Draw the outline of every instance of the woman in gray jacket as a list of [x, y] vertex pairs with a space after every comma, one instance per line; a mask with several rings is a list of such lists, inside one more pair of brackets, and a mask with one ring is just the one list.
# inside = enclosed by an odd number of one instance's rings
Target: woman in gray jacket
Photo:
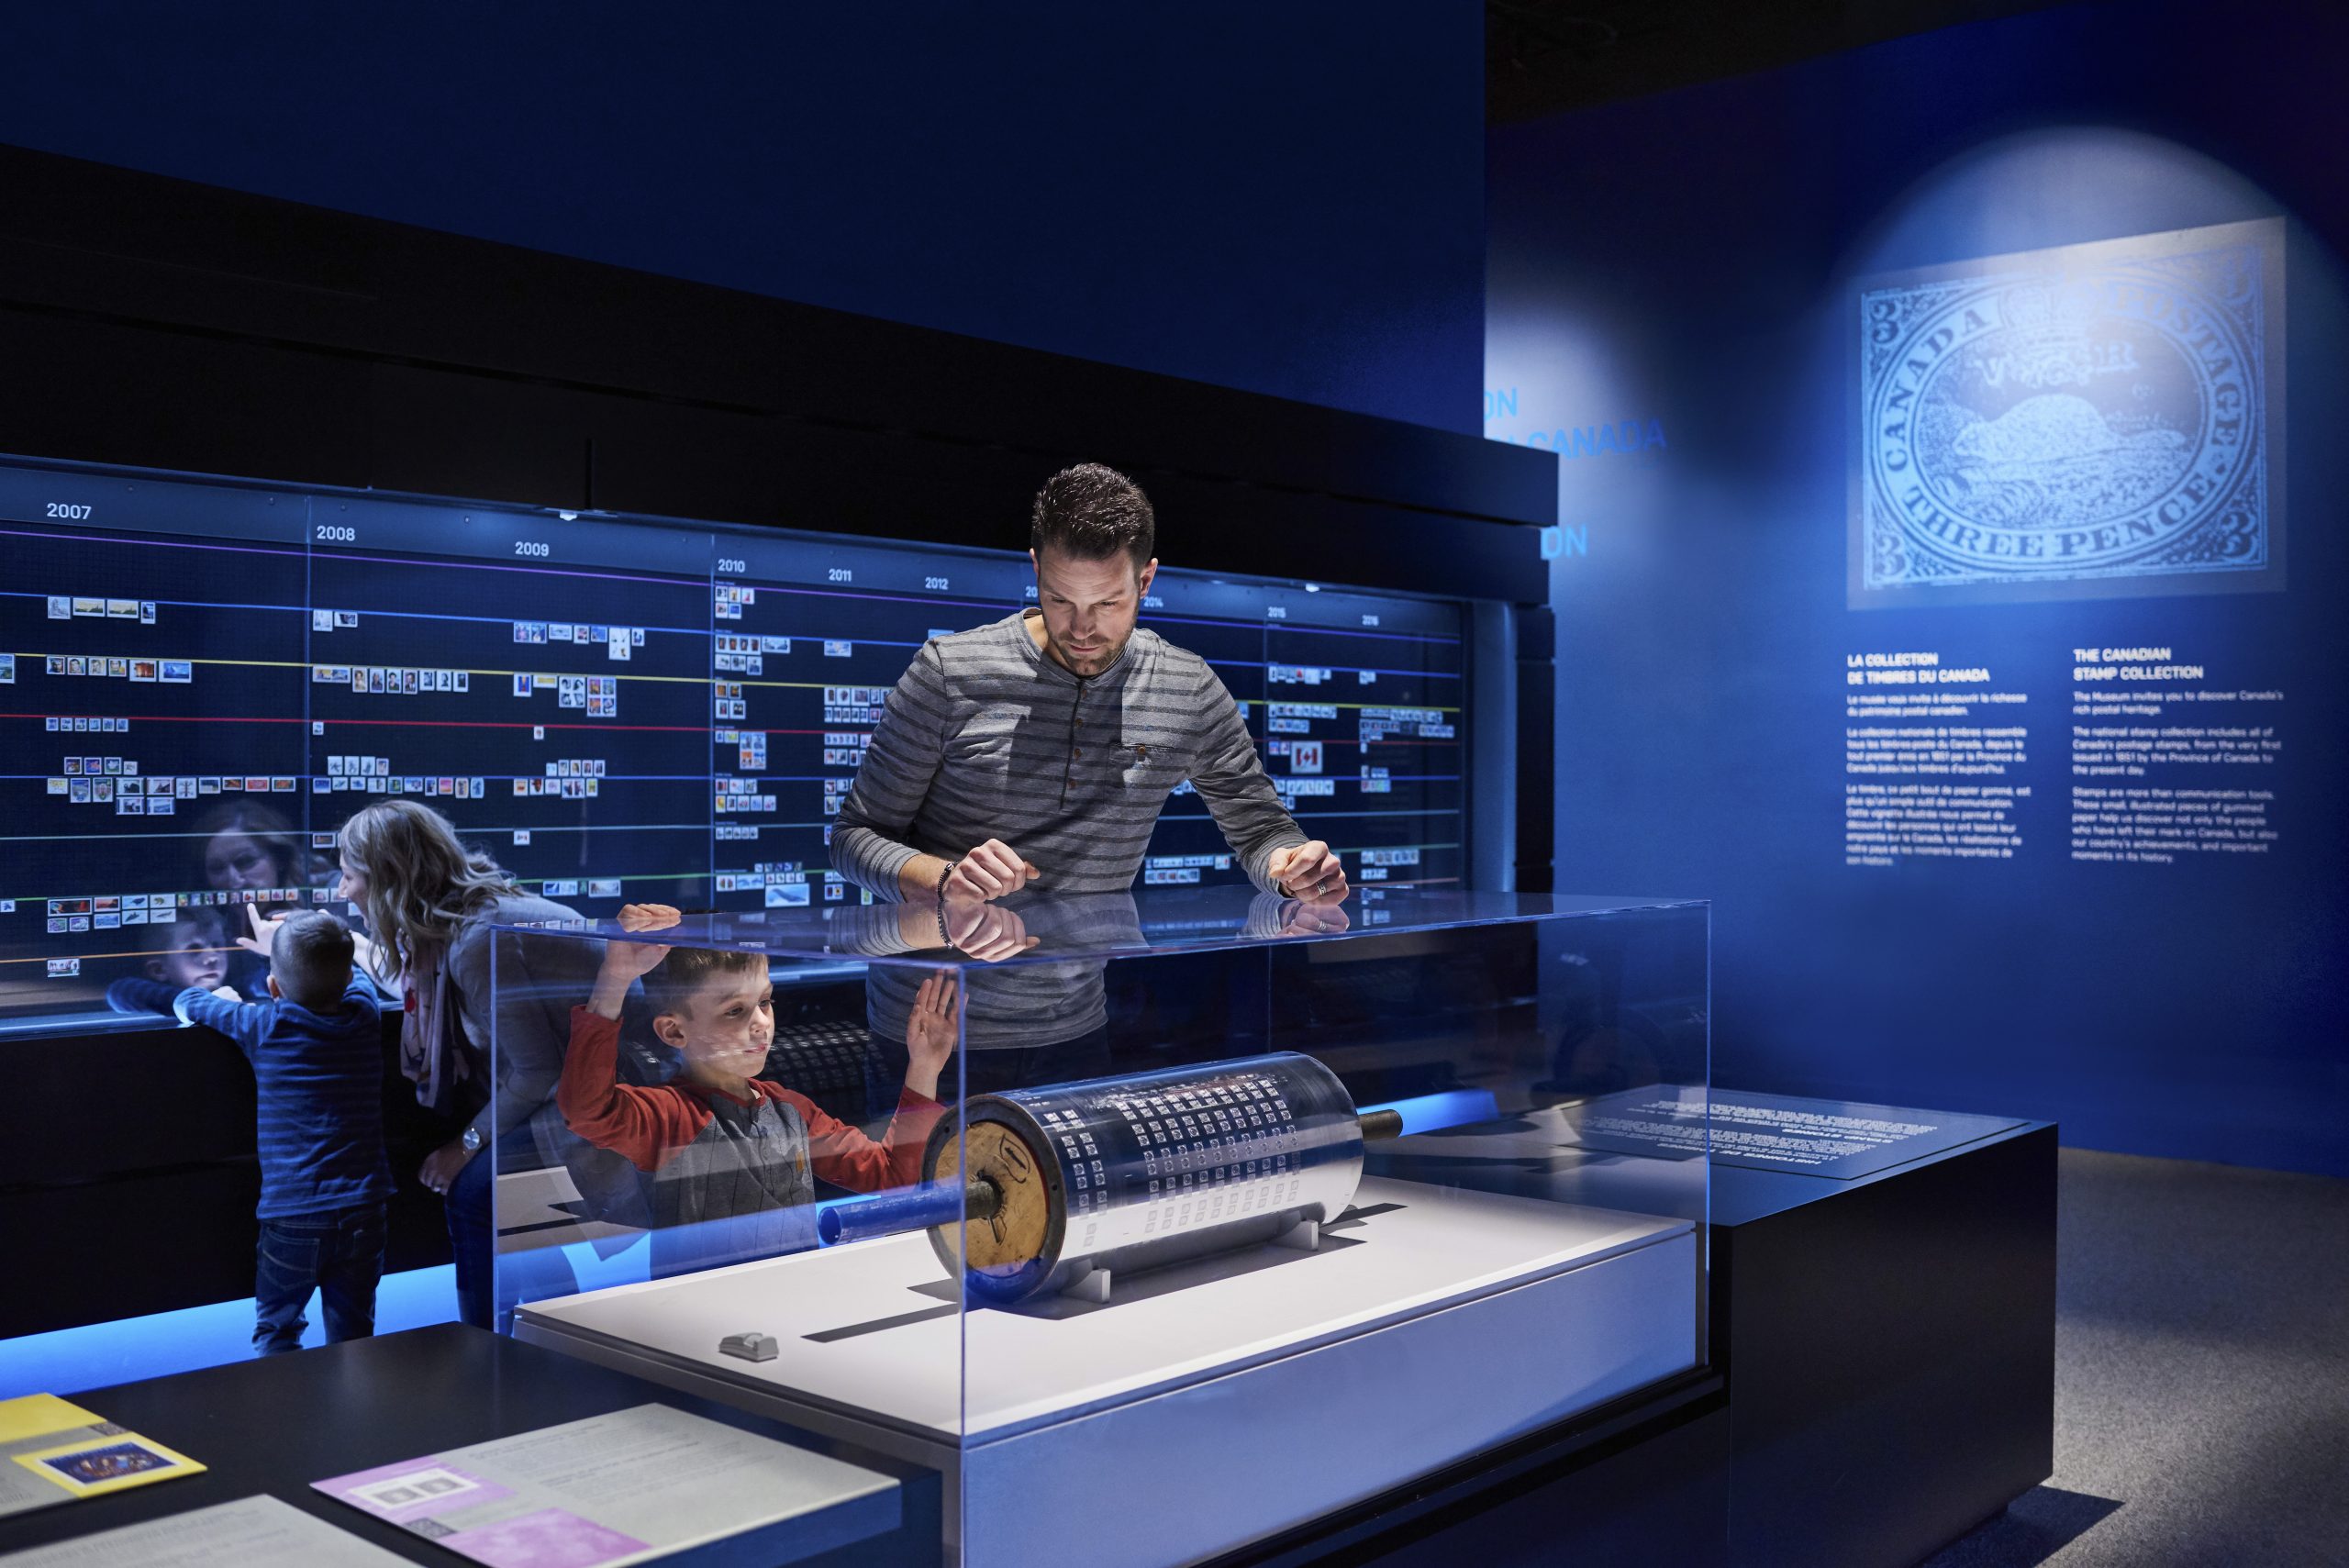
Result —
[[560, 1253], [550, 1249], [529, 1263], [509, 1259], [535, 1277], [496, 1292], [493, 1273], [495, 1173], [541, 1166], [558, 1157], [561, 1124], [552, 1106], [573, 1005], [590, 993], [598, 953], [595, 943], [532, 940], [498, 926], [581, 918], [573, 908], [520, 892], [487, 854], [463, 845], [446, 818], [421, 803], [396, 797], [368, 805], [340, 830], [340, 895], [359, 906], [370, 939], [361, 956], [381, 982], [407, 999], [401, 1037], [401, 1064], [426, 1106], [466, 1120], [461, 1134], [426, 1157], [417, 1174], [423, 1184], [445, 1195], [462, 1320], [476, 1326], [503, 1328], [514, 1301], [576, 1289]]

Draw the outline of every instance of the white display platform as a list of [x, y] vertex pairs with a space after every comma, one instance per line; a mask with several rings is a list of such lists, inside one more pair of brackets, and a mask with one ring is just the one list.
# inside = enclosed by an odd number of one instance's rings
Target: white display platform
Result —
[[[1324, 1514], [1695, 1364], [1698, 1261], [1693, 1229], [1685, 1222], [1372, 1178], [1313, 1253], [1270, 1246], [1114, 1281], [1106, 1305], [1064, 1298], [961, 1315], [925, 1235], [907, 1235], [523, 1306], [517, 1336], [940, 1467], [963, 1486], [964, 1560], [990, 1565], [1072, 1560], [1148, 1568], [1210, 1556]], [[722, 1337], [753, 1330], [776, 1339], [777, 1357], [756, 1363], [720, 1354]]]

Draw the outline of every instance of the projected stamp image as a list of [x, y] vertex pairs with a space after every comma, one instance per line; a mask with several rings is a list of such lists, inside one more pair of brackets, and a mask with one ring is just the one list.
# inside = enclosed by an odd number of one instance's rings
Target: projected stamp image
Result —
[[2281, 221], [2265, 220], [1965, 262], [1863, 284], [1858, 295], [1858, 436], [1852, 516], [1854, 600], [1889, 595], [1904, 602], [2281, 587]]

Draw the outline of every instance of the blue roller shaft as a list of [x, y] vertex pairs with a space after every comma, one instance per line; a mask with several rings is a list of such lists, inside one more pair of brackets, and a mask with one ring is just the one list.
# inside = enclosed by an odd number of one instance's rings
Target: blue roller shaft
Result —
[[1400, 1127], [1384, 1136], [1406, 1136], [1495, 1119], [1499, 1116], [1497, 1101], [1491, 1092], [1479, 1089], [1450, 1091], [1361, 1107], [1365, 1122], [1375, 1113], [1390, 1113], [1400, 1119]]
[[994, 1214], [999, 1196], [992, 1184], [937, 1182], [831, 1205], [819, 1214], [818, 1228], [820, 1243], [828, 1246], [989, 1218]]

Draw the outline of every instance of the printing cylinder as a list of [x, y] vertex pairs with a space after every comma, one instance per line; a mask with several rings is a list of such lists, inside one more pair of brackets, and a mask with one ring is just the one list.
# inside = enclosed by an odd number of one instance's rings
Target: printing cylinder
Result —
[[939, 1122], [926, 1146], [925, 1173], [930, 1182], [999, 1194], [993, 1205], [973, 1204], [966, 1219], [930, 1228], [931, 1243], [950, 1273], [961, 1268], [973, 1294], [1001, 1303], [1063, 1289], [1093, 1273], [1134, 1271], [1272, 1240], [1305, 1222], [1332, 1222], [1353, 1198], [1363, 1171], [1363, 1130], [1350, 1095], [1335, 1073], [1309, 1056], [1280, 1053], [1212, 1064], [975, 1096]]

